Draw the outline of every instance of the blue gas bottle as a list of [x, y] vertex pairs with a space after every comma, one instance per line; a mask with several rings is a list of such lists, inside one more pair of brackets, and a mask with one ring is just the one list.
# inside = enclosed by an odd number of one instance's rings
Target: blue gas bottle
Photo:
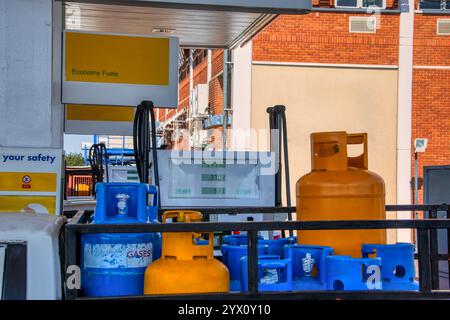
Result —
[[[81, 267], [82, 271], [81, 284], [85, 296], [112, 296], [143, 295], [144, 274], [148, 265], [161, 256], [161, 235], [157, 233], [127, 233], [105, 234], [86, 234], [81, 236]], [[122, 224], [157, 223], [157, 202], [158, 192], [155, 186], [139, 183], [98, 183], [96, 187], [97, 203], [92, 224]], [[148, 206], [148, 194], [153, 196], [152, 206]]]

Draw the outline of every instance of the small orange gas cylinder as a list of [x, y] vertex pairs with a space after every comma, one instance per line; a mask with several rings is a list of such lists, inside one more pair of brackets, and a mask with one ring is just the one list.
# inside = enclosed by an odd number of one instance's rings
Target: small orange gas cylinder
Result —
[[[297, 204], [297, 220], [304, 221], [331, 220], [385, 220], [385, 189], [383, 179], [378, 175], [368, 170], [368, 150], [366, 133], [354, 134], [348, 134], [344, 132], [323, 132], [311, 134], [311, 165], [312, 171], [299, 179], [296, 186]], [[333, 247], [336, 255], [350, 255], [354, 257], [361, 257], [361, 247], [362, 243], [371, 244], [386, 244], [386, 230], [340, 230], [306, 231], [298, 231], [298, 244], [313, 244]], [[349, 157], [347, 151], [347, 145], [363, 144], [363, 153], [356, 157]]]
[[[167, 232], [162, 234], [162, 253], [161, 258], [149, 265], [145, 273], [144, 288], [144, 294], [208, 293], [229, 291], [229, 274], [228, 270], [224, 264], [214, 258], [213, 253], [213, 233], [204, 234], [188, 232]], [[168, 211], [163, 214], [163, 222], [166, 223], [168, 219], [172, 219], [172, 222], [201, 222], [202, 216], [200, 212], [192, 211]]]

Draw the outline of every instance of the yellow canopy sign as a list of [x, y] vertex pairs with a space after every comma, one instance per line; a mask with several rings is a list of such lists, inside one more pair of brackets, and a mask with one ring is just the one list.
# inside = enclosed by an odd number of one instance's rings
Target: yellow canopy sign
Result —
[[136, 107], [116, 106], [90, 105], [68, 104], [65, 108], [65, 132], [69, 134], [98, 134], [117, 135], [128, 136], [133, 134], [133, 124]]
[[134, 107], [122, 107], [104, 106], [78, 105], [68, 104], [67, 107], [67, 113], [66, 120], [71, 121], [100, 121], [123, 122], [133, 122], [134, 119], [135, 109]]
[[66, 61], [65, 72], [67, 81], [114, 83], [146, 85], [169, 85], [169, 38], [154, 38], [129, 36], [107, 35], [83, 33], [66, 33], [65, 57]]

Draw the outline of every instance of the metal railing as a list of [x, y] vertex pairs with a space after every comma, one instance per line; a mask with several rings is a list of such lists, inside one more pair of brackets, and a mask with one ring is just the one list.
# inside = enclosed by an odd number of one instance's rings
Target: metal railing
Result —
[[[115, 225], [85, 224], [86, 216], [82, 213], [77, 214], [65, 228], [65, 270], [72, 265], [79, 265], [80, 234], [113, 233], [173, 232], [205, 232], [246, 231], [248, 235], [248, 267], [249, 273], [248, 284], [249, 292], [241, 293], [228, 293], [179, 295], [119, 297], [123, 299], [266, 299], [415, 299], [441, 298], [450, 299], [450, 290], [438, 290], [439, 284], [438, 264], [439, 259], [449, 261], [448, 254], [439, 257], [437, 250], [437, 229], [444, 229], [450, 231], [450, 205], [386, 205], [386, 211], [427, 211], [430, 217], [435, 217], [438, 211], [447, 211], [447, 219], [399, 220], [363, 220], [341, 221], [283, 221], [261, 222], [210, 222], [163, 224], [139, 224]], [[420, 292], [392, 291], [361, 291], [357, 292], [335, 291], [296, 291], [271, 293], [267, 292], [262, 293], [258, 291], [258, 266], [257, 235], [259, 231], [290, 230], [354, 230], [358, 229], [416, 229], [418, 250], [417, 255]], [[290, 210], [294, 212], [296, 207], [283, 207], [279, 208], [200, 208], [182, 210], [195, 210], [203, 212], [207, 218], [209, 214], [273, 213], [285, 213]], [[65, 299], [78, 299], [78, 289], [69, 289], [64, 285]], [[161, 212], [171, 208], [163, 208]]]

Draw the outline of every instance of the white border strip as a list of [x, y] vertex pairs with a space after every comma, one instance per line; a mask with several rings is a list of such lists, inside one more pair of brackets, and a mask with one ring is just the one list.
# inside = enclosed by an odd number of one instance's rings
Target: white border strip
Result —
[[255, 65], [281, 66], [290, 66], [307, 67], [338, 68], [361, 69], [380, 69], [397, 70], [399, 66], [395, 65], [382, 65], [360, 64], [340, 64], [318, 63], [314, 63], [292, 62], [283, 62], [261, 61], [253, 61], [252, 64]]
[[[57, 209], [59, 198], [58, 200], [59, 195], [55, 192], [43, 192], [29, 191], [31, 192], [25, 191], [2, 191], [1, 193], [0, 191], [0, 196], [14, 196], [31, 197], [35, 197], [33, 196], [40, 197], [55, 197], [56, 199], [56, 206], [55, 210]], [[55, 215], [59, 215], [56, 212], [55, 213]]]
[[98, 121], [76, 120], [66, 120], [65, 125], [65, 133], [70, 134], [77, 134], [88, 135], [92, 134], [103, 135], [110, 135], [133, 136], [133, 122], [123, 121]]
[[6, 257], [6, 247], [8, 247], [4, 244], [3, 244], [1, 245], [0, 246], [0, 299], [3, 299], [3, 287], [4, 269]]
[[435, 69], [446, 70], [450, 70], [450, 66], [426, 66], [421, 65], [417, 66], [413, 66], [414, 69]]

